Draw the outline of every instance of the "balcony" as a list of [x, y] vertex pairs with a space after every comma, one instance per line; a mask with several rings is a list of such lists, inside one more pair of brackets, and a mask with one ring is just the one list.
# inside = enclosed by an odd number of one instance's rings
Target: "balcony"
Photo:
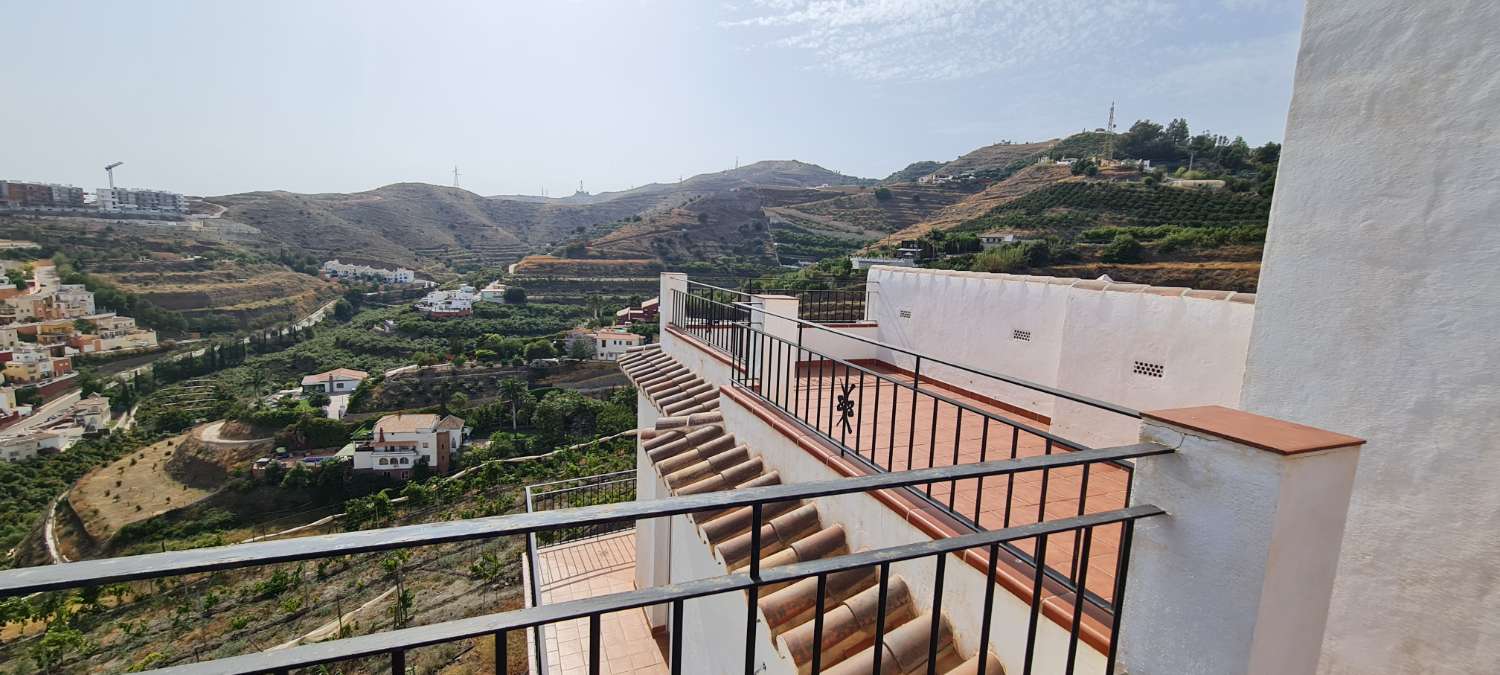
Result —
[[[1357, 439], [1213, 406], [1142, 412], [883, 341], [866, 325], [848, 329], [797, 319], [794, 297], [759, 295], [689, 311], [679, 280], [664, 274], [663, 342], [630, 352], [619, 364], [641, 392], [636, 471], [529, 487], [526, 513], [2, 571], [0, 597], [432, 545], [524, 537], [529, 607], [175, 666], [170, 673], [281, 673], [323, 664], [358, 671], [406, 673], [411, 650], [449, 642], [495, 651], [488, 662], [509, 664], [509, 636], [526, 636], [533, 672], [956, 673], [1115, 673], [1121, 665], [1140, 672], [1299, 672], [1309, 647], [1305, 606], [1328, 597], [1343, 513], [1352, 484]], [[1118, 417], [1135, 428], [1128, 443], [1090, 443], [1071, 431], [1087, 420], [1097, 433], [1118, 434]], [[984, 387], [1049, 396], [1051, 415]], [[871, 295], [864, 311], [877, 316], [890, 307]]]

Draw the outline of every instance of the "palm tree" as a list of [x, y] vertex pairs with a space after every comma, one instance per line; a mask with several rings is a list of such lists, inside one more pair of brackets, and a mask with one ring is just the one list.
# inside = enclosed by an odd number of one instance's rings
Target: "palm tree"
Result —
[[590, 294], [587, 298], [586, 303], [593, 316], [594, 320], [598, 321], [602, 312], [606, 305], [606, 300], [602, 295], [596, 294]]
[[512, 431], [515, 432], [517, 427], [518, 406], [521, 398], [528, 391], [525, 383], [515, 378], [507, 378], [500, 383], [500, 393], [510, 402], [511, 413]]

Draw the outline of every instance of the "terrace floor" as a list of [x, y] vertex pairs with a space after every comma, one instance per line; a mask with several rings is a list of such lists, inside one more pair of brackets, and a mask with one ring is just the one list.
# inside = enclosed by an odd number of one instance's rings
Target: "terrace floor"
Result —
[[[542, 602], [548, 604], [634, 590], [635, 536], [633, 529], [540, 548], [537, 553]], [[601, 673], [616, 675], [665, 675], [669, 670], [643, 610], [632, 609], [604, 615], [601, 620]], [[588, 672], [589, 622], [581, 618], [552, 625], [544, 629], [549, 675], [581, 675]]]
[[[894, 383], [911, 384], [912, 377], [886, 364], [864, 365], [890, 379], [886, 380], [827, 362], [821, 368], [815, 363], [801, 366], [794, 385], [779, 393], [774, 385], [769, 392], [783, 409], [821, 432], [825, 437], [887, 470], [896, 471], [1065, 452], [1069, 449], [1031, 431], [1048, 432], [1048, 424], [1015, 413], [982, 396], [924, 380], [914, 405], [911, 389]], [[1075, 516], [1084, 513], [1096, 513], [1125, 507], [1129, 477], [1127, 469], [1114, 465], [1095, 465], [1029, 472], [1005, 478], [975, 479], [924, 486], [922, 491], [944, 506], [989, 530]], [[1088, 558], [1087, 589], [1104, 599], [1112, 598], [1120, 534], [1120, 525], [1095, 528]], [[1047, 566], [1071, 578], [1077, 573], [1075, 558], [1080, 558], [1072, 533], [1048, 538]], [[927, 391], [992, 415], [993, 420], [930, 395]], [[847, 423], [838, 408], [847, 386]], [[1032, 555], [1032, 541], [1016, 543], [1016, 547]]]

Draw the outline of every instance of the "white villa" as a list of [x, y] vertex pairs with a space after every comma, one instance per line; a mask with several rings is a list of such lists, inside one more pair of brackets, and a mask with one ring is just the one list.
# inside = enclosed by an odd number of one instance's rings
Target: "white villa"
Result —
[[365, 265], [346, 264], [335, 259], [324, 262], [321, 268], [324, 275], [330, 278], [346, 278], [380, 282], [390, 284], [409, 284], [415, 281], [414, 271], [399, 267], [393, 270], [378, 268]]
[[332, 370], [303, 377], [300, 383], [303, 391], [307, 393], [317, 392], [331, 395], [352, 394], [369, 376], [367, 372], [344, 368], [337, 368]]
[[357, 471], [381, 472], [401, 480], [410, 478], [415, 467], [425, 464], [438, 474], [447, 474], [452, 456], [461, 446], [466, 431], [463, 419], [452, 416], [441, 416], [434, 414], [396, 414], [382, 417], [375, 425], [372, 437], [368, 442], [356, 444], [353, 454], [353, 468]]

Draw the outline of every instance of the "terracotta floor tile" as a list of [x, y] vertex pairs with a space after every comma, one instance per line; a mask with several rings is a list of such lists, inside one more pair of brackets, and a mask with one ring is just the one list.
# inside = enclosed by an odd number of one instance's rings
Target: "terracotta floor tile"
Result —
[[[1052, 442], [1027, 430], [1018, 430], [1006, 421], [1046, 432], [1046, 424], [1017, 416], [974, 396], [943, 388], [930, 390], [967, 408], [924, 395], [913, 398], [910, 390], [867, 375], [861, 389], [858, 371], [849, 372], [855, 415], [846, 431], [832, 414], [845, 382], [843, 369], [812, 369], [801, 372], [786, 399], [794, 402], [798, 416], [830, 435], [834, 441], [892, 471], [954, 465], [980, 462], [981, 458], [1002, 459], [1068, 452], [1066, 443]], [[981, 490], [978, 480], [931, 484], [930, 496], [946, 507], [952, 497], [953, 510], [970, 519], [978, 506], [981, 527], [1003, 528], [1007, 509], [1013, 526], [1038, 522], [1044, 472], [1033, 471], [986, 479]], [[1125, 468], [1096, 464], [1089, 469], [1086, 491], [1082, 466], [1045, 471], [1046, 503], [1040, 517], [1050, 521], [1077, 516], [1081, 496], [1086, 514], [1122, 508], [1129, 476]], [[1119, 526], [1097, 528], [1091, 549], [1089, 589], [1107, 598], [1112, 591], [1114, 563], [1119, 545]], [[1074, 535], [1060, 533], [1049, 539], [1049, 567], [1066, 575], [1074, 570]], [[1028, 554], [1035, 548], [1032, 542], [1017, 542], [1016, 546]], [[887, 372], [895, 380], [909, 384], [911, 377]], [[999, 419], [988, 419], [973, 410], [981, 410]], [[917, 487], [926, 494], [929, 486]]]
[[[543, 580], [542, 595], [543, 604], [579, 599], [634, 589], [635, 540], [633, 529], [545, 548], [538, 550], [539, 573]], [[607, 673], [626, 673], [634, 675], [661, 675], [670, 672], [653, 638], [643, 610], [633, 609], [601, 616], [601, 671]], [[587, 672], [589, 628], [587, 619], [575, 619], [545, 628], [549, 675], [567, 675]]]

